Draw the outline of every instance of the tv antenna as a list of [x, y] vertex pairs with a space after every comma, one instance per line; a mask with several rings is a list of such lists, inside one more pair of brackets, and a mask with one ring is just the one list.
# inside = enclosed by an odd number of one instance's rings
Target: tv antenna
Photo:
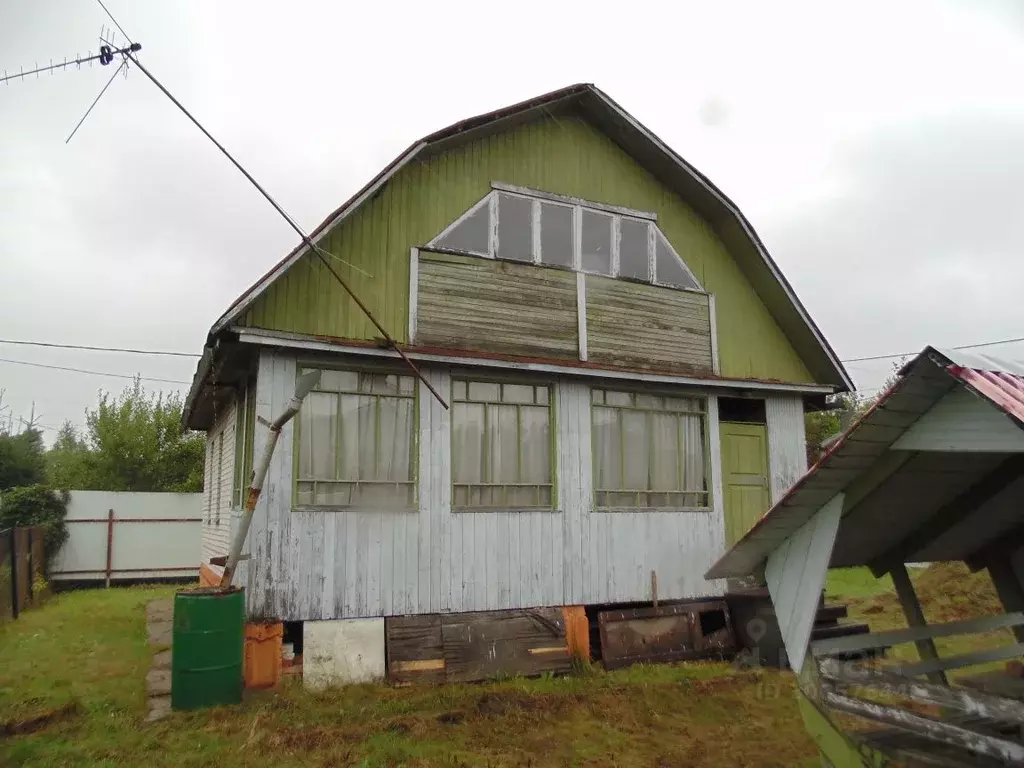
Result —
[[108, 30], [104, 25], [99, 36], [101, 44], [98, 53], [94, 54], [90, 51], [84, 57], [77, 54], [70, 61], [66, 58], [56, 63], [51, 59], [49, 64], [41, 67], [37, 65], [26, 72], [23, 67], [17, 72], [9, 73], [5, 68], [0, 82], [9, 85], [14, 80], [22, 80], [33, 75], [38, 79], [40, 74], [54, 72], [72, 67], [79, 71], [84, 64], [90, 67], [97, 61], [102, 66], [110, 65], [116, 59], [119, 63], [110, 78], [90, 105], [67, 138], [65, 144], [70, 141], [117, 76], [123, 71], [126, 77], [129, 61], [128, 55], [136, 53], [142, 49], [141, 43], [128, 41], [127, 45], [119, 46], [112, 42], [116, 37], [113, 30]]
[[[446, 411], [449, 407], [448, 403], [408, 356], [396, 340], [381, 323], [329, 260], [345, 261], [324, 250], [283, 208], [269, 193], [240, 163], [134, 55], [142, 48], [140, 44], [132, 40], [101, 0], [96, 0], [104, 12], [127, 42], [127, 46], [114, 46], [102, 33], [100, 40], [103, 44], [100, 54], [82, 59], [81, 63], [98, 60], [103, 66], [111, 64], [115, 55], [121, 56], [121, 64], [93, 102], [68, 138], [68, 142], [105, 92], [122, 67], [134, 65], [222, 153], [298, 235], [310, 254], [314, 254], [336, 281], [381, 335], [387, 348], [394, 350], [398, 356]], [[40, 68], [15, 75], [20, 77], [77, 64], [73, 61]], [[348, 264], [352, 269], [364, 272], [354, 265]]]

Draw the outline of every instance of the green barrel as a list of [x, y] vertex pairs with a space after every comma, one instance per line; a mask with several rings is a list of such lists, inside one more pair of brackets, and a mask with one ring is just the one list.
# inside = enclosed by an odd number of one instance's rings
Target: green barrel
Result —
[[217, 705], [234, 704], [241, 702], [243, 686], [244, 610], [244, 591], [240, 589], [203, 588], [179, 591], [175, 596], [173, 628], [171, 704], [174, 710], [185, 710]]

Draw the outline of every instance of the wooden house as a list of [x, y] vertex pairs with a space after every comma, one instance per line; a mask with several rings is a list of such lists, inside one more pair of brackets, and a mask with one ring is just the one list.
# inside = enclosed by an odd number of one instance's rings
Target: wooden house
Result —
[[[591, 85], [576, 85], [447, 127], [414, 143], [313, 232], [319, 254], [298, 246], [236, 300], [213, 325], [187, 401], [184, 424], [208, 432], [203, 558], [208, 562], [224, 553], [268, 421], [283, 408], [303, 370], [320, 369], [324, 375], [295, 420], [286, 426], [254, 517], [240, 573], [251, 618], [305, 623], [549, 607], [632, 603], [651, 600], [652, 571], [664, 601], [722, 595], [726, 582], [703, 577], [706, 570], [805, 470], [804, 412], [834, 392], [852, 388], [849, 377], [742, 213], [722, 192], [603, 92]], [[420, 381], [331, 273], [343, 278], [423, 375]]]
[[[923, 765], [962, 766], [1024, 765], [1024, 674], [1024, 481], [1024, 362], [928, 347], [901, 371], [901, 376], [756, 525], [707, 572], [708, 579], [755, 576], [766, 581], [792, 668], [800, 673], [800, 706], [806, 725], [822, 751], [823, 764], [839, 766]], [[907, 629], [811, 640], [811, 630], [828, 568], [868, 566], [876, 576], [890, 575], [906, 619]], [[1005, 613], [929, 625], [906, 564], [964, 562], [973, 571], [987, 570]], [[890, 648], [914, 643], [919, 661], [895, 653], [883, 661], [869, 660]], [[991, 666], [1004, 660], [1013, 662], [1006, 671]], [[980, 664], [988, 668], [979, 674], [964, 674]], [[978, 606], [963, 605], [964, 612], [975, 612]]]

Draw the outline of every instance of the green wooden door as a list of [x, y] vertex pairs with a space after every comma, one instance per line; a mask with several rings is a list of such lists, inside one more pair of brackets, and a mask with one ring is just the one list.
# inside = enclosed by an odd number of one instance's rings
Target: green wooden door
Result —
[[725, 517], [727, 544], [731, 546], [768, 510], [770, 503], [768, 479], [767, 438], [766, 426], [762, 424], [732, 423], [721, 423], [720, 427], [722, 458], [722, 475], [725, 506]]

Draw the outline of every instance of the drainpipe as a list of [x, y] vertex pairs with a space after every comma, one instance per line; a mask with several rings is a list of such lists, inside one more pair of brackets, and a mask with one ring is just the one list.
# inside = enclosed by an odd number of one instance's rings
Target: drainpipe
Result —
[[269, 425], [269, 431], [263, 453], [259, 463], [254, 470], [252, 482], [248, 492], [239, 527], [232, 545], [219, 586], [222, 590], [230, 587], [251, 523], [254, 510], [260, 495], [281, 430], [299, 411], [303, 401], [312, 389], [319, 383], [321, 371], [313, 371], [298, 378], [296, 385], [295, 392], [284, 411]]

